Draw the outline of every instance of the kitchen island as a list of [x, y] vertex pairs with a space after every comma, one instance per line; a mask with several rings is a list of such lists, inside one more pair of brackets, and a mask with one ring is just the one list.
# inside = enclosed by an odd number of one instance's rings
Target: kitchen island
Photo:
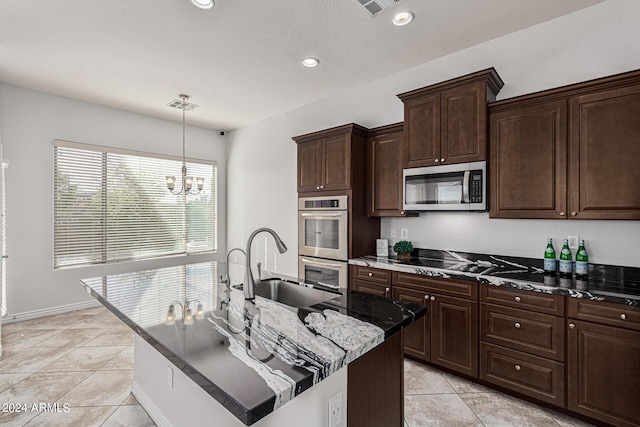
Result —
[[246, 301], [242, 291], [232, 286], [229, 290], [217, 281], [218, 263], [210, 262], [85, 279], [82, 283], [88, 291], [136, 332], [133, 392], [158, 425], [188, 425], [194, 420], [211, 419], [215, 425], [304, 426], [328, 426], [328, 399], [336, 396], [342, 407], [341, 426], [371, 425], [371, 420], [388, 420], [379, 425], [402, 425], [402, 336], [399, 331], [427, 313], [423, 305], [394, 301], [342, 289], [343, 294], [327, 294], [323, 300], [305, 307], [295, 307], [258, 296], [254, 300]]

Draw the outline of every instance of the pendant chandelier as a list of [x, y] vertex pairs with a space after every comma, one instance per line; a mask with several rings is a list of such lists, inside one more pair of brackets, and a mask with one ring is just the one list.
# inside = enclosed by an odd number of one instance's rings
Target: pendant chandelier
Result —
[[186, 140], [185, 135], [186, 121], [185, 123], [186, 102], [190, 97], [184, 94], [180, 94], [179, 96], [182, 100], [182, 110], [183, 118], [182, 123], [183, 127], [182, 150], [183, 163], [182, 166], [182, 187], [177, 191], [175, 191], [176, 176], [166, 176], [166, 184], [168, 189], [172, 194], [177, 195], [182, 193], [195, 195], [200, 193], [202, 191], [204, 184], [204, 178], [196, 177], [196, 189], [193, 188], [194, 177], [187, 174], [185, 150]]

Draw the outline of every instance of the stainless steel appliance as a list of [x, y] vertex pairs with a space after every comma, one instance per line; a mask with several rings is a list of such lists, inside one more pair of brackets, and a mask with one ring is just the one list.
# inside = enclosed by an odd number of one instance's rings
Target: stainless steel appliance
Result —
[[346, 288], [348, 277], [348, 263], [343, 261], [323, 259], [303, 256], [299, 256], [299, 275], [302, 280], [306, 282], [314, 282], [334, 288]]
[[298, 246], [299, 260], [299, 275], [302, 280], [313, 281], [337, 288], [347, 288], [348, 232], [348, 196], [328, 196], [299, 198], [299, 242]]
[[408, 211], [487, 211], [486, 172], [486, 161], [457, 164], [407, 169], [403, 170], [403, 210]]

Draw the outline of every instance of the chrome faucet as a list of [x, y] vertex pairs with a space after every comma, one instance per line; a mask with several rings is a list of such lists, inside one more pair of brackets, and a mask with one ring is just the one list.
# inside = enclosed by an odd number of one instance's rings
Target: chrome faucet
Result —
[[[259, 228], [252, 232], [247, 241], [245, 256], [246, 254], [246, 261], [245, 276], [243, 285], [244, 295], [246, 300], [250, 300], [255, 298], [254, 291], [254, 286], [260, 282], [255, 280], [251, 270], [251, 257], [250, 255], [252, 242], [255, 236], [261, 232], [269, 232], [273, 237], [278, 249], [281, 254], [287, 251], [287, 248], [275, 231], [269, 228]], [[260, 270], [260, 265], [257, 266]]]
[[229, 293], [230, 289], [230, 282], [231, 284], [229, 270], [230, 272], [229, 263], [229, 258], [232, 252], [236, 251], [240, 251], [241, 253], [245, 255], [245, 260], [246, 258], [246, 252], [239, 248], [233, 248], [227, 253], [225, 266], [226, 268], [226, 273], [224, 276], [220, 275], [220, 282], [225, 283], [225, 287], [224, 291]]

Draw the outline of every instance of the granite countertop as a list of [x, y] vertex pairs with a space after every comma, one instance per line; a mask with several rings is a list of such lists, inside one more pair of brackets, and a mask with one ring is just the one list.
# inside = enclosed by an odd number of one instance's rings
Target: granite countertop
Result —
[[[84, 288], [245, 424], [250, 425], [272, 412], [304, 391], [372, 349], [426, 313], [426, 306], [395, 301], [347, 290], [324, 302], [303, 308], [295, 308], [257, 296], [253, 301], [245, 301], [242, 291], [233, 287], [228, 292], [217, 280], [219, 263], [207, 262], [81, 280]], [[166, 325], [167, 310], [174, 300], [181, 301], [189, 300], [195, 323], [188, 325], [182, 323], [182, 309], [176, 304], [176, 320], [174, 325]], [[204, 307], [204, 318], [195, 318], [198, 302]]]
[[589, 264], [589, 274], [587, 280], [544, 275], [542, 259], [538, 259], [426, 249], [415, 249], [409, 261], [400, 261], [393, 257], [384, 257], [368, 256], [349, 260], [350, 264], [445, 278], [476, 281], [482, 283], [524, 290], [598, 300], [640, 307], [640, 268], [598, 264]]

